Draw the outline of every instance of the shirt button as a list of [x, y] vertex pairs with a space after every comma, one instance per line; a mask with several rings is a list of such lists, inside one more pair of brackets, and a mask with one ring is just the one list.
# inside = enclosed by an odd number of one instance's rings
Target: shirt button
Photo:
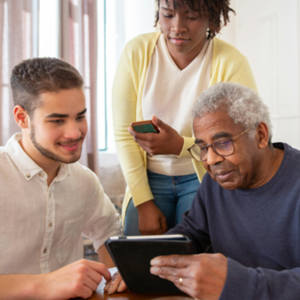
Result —
[[50, 222], [48, 225], [48, 227], [52, 228], [50, 227], [52, 227], [52, 223]]
[[47, 251], [47, 249], [46, 247], [43, 251], [43, 253], [45, 253], [46, 255]]
[[39, 173], [39, 177], [44, 177], [44, 173]]
[[49, 197], [51, 197], [51, 193], [49, 193]]
[[32, 176], [29, 174], [24, 175], [27, 177], [25, 178], [30, 178]]

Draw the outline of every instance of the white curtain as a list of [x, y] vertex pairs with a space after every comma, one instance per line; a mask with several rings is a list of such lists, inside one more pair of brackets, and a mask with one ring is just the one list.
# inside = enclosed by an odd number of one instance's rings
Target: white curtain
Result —
[[12, 95], [10, 87], [10, 77], [12, 68], [23, 60], [26, 59], [31, 58], [35, 55], [37, 42], [36, 44], [38, 17], [34, 9], [37, 4], [37, 0], [0, 0], [0, 146], [3, 146], [11, 136], [13, 134], [20, 131], [13, 118], [13, 106]]
[[61, 20], [60, 37], [60, 49], [61, 57], [78, 69], [85, 81], [84, 90], [86, 98], [87, 118], [89, 127], [80, 162], [90, 168], [99, 176], [98, 148], [97, 135], [97, 0], [65, 0], [60, 2]]
[[[86, 98], [87, 113], [87, 117], [89, 128], [80, 162], [90, 168], [98, 175], [99, 173], [97, 131], [97, 30], [97, 0], [60, 0], [60, 27], [58, 39], [60, 39], [60, 57], [68, 62], [78, 69], [84, 79], [85, 83], [84, 89]], [[38, 55], [38, 0], [0, 0], [0, 146], [4, 145], [13, 133], [20, 131], [13, 118], [13, 106], [12, 95], [10, 87], [10, 77], [12, 68], [23, 60], [34, 57]]]

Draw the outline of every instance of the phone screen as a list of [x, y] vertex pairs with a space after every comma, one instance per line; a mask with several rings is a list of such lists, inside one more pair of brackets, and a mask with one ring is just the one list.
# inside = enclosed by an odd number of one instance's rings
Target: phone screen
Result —
[[153, 126], [152, 124], [142, 124], [140, 125], [133, 125], [133, 129], [137, 132], [142, 133], [157, 133], [157, 132]]

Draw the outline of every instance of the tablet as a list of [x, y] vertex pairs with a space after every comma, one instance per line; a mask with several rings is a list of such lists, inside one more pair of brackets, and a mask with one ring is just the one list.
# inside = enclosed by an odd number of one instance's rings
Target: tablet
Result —
[[175, 293], [182, 292], [171, 282], [150, 273], [150, 262], [154, 257], [162, 255], [181, 254], [193, 254], [191, 241], [185, 235], [156, 235], [154, 236], [118, 236], [109, 238], [105, 243], [105, 245], [129, 290], [133, 292], [140, 292]]

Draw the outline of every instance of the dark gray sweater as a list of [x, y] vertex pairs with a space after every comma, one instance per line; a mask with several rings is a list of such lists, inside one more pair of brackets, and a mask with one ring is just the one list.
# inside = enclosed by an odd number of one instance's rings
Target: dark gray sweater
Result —
[[284, 149], [284, 156], [280, 168], [272, 179], [266, 184], [258, 188], [249, 190], [237, 189], [232, 191], [224, 189], [216, 182], [212, 180], [209, 174], [205, 175], [190, 210], [184, 217], [184, 221], [167, 233], [180, 233], [186, 235], [190, 238], [197, 253], [206, 252], [223, 253], [228, 259], [228, 269], [227, 278], [220, 300], [300, 300], [300, 151], [293, 148], [286, 144], [276, 143], [274, 147]]

